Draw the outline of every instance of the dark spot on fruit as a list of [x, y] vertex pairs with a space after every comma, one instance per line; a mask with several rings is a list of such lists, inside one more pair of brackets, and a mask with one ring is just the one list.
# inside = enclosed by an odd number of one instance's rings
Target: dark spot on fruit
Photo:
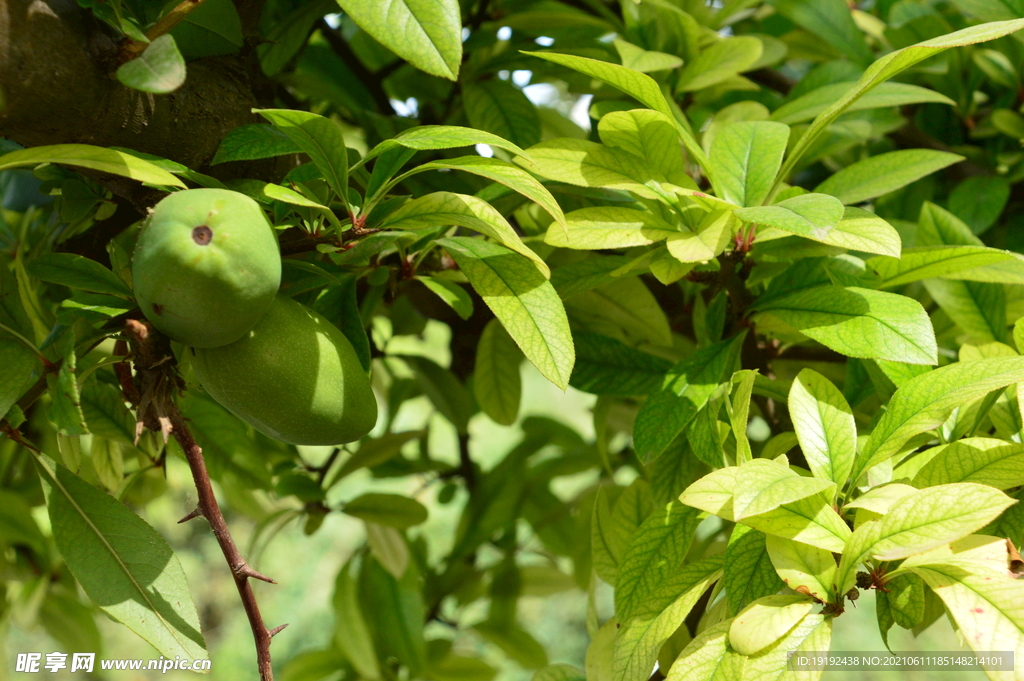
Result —
[[153, 311], [157, 316], [162, 315], [163, 306], [162, 305], [157, 303], [153, 303], [152, 306]]
[[190, 349], [193, 356], [195, 356], [196, 355], [195, 348], [193, 347], [188, 348]]
[[199, 245], [207, 245], [211, 242], [213, 235], [212, 229], [205, 225], [196, 226], [192, 231], [192, 239]]

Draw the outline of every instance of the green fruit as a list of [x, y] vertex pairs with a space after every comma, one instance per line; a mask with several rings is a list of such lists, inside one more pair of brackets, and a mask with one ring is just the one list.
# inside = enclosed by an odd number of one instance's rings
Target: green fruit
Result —
[[264, 316], [250, 332], [234, 343], [223, 347], [193, 349], [192, 366], [198, 380], [210, 395], [231, 412], [264, 434], [287, 443], [307, 445], [333, 445], [356, 440], [370, 431], [376, 423], [377, 405], [369, 381], [350, 342], [338, 328], [313, 310], [280, 294]]
[[139, 237], [133, 259], [132, 274], [135, 296], [146, 318], [160, 331], [172, 339], [191, 346], [205, 348], [222, 346], [237, 340], [254, 327], [270, 306], [280, 285], [281, 275], [280, 251], [274, 231], [258, 204], [244, 194], [220, 189], [194, 189], [171, 194], [156, 204]]

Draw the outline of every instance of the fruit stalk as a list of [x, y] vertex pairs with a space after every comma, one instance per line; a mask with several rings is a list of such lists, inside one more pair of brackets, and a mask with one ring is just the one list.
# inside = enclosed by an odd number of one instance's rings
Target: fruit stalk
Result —
[[269, 630], [265, 625], [250, 582], [250, 577], [273, 583], [272, 579], [261, 574], [250, 567], [235, 544], [216, 500], [201, 449], [193, 437], [176, 405], [170, 408], [169, 416], [174, 436], [184, 452], [196, 485], [198, 500], [197, 509], [179, 522], [184, 522], [200, 515], [207, 519], [230, 568], [253, 633], [261, 681], [273, 681], [270, 647], [272, 637], [285, 628], [287, 624]]

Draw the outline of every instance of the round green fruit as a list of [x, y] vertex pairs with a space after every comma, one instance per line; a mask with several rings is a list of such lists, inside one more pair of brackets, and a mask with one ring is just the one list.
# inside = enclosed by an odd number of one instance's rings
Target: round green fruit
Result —
[[280, 294], [264, 316], [251, 331], [230, 345], [214, 348], [193, 348], [192, 364], [194, 373], [205, 390], [224, 407], [262, 433], [287, 443], [306, 445], [333, 445], [353, 441], [368, 433], [376, 423], [377, 405], [369, 380], [348, 340], [338, 328], [313, 310]]
[[146, 318], [160, 331], [172, 339], [190, 346], [205, 348], [222, 346], [237, 340], [254, 327], [270, 306], [280, 285], [281, 275], [280, 253], [274, 230], [256, 202], [241, 193], [218, 189], [195, 189], [172, 193], [156, 205], [140, 233], [133, 258], [132, 274], [135, 296]]

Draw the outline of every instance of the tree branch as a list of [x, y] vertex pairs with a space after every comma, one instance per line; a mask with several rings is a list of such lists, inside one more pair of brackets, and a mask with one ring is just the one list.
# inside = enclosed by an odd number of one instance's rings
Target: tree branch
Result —
[[250, 577], [275, 584], [274, 580], [261, 574], [250, 567], [235, 544], [216, 500], [201, 449], [194, 439], [177, 407], [173, 405], [170, 415], [172, 432], [185, 454], [195, 482], [198, 496], [198, 508], [189, 516], [196, 517], [200, 514], [208, 520], [230, 569], [250, 624], [256, 646], [258, 667], [261, 681], [273, 681], [270, 647], [272, 637], [288, 624], [270, 630], [265, 625], [249, 580]]
[[135, 396], [139, 429], [143, 424], [148, 428], [172, 434], [183, 450], [196, 486], [198, 502], [197, 508], [180, 522], [186, 521], [201, 515], [207, 519], [229, 567], [253, 633], [261, 681], [273, 681], [270, 646], [272, 636], [284, 628], [268, 629], [264, 623], [249, 579], [253, 578], [272, 583], [277, 583], [250, 567], [234, 542], [216, 499], [202, 453], [174, 400], [176, 394], [182, 385], [175, 366], [168, 339], [157, 332], [148, 323], [129, 319], [125, 325], [125, 333], [131, 341], [133, 362], [135, 369]]

